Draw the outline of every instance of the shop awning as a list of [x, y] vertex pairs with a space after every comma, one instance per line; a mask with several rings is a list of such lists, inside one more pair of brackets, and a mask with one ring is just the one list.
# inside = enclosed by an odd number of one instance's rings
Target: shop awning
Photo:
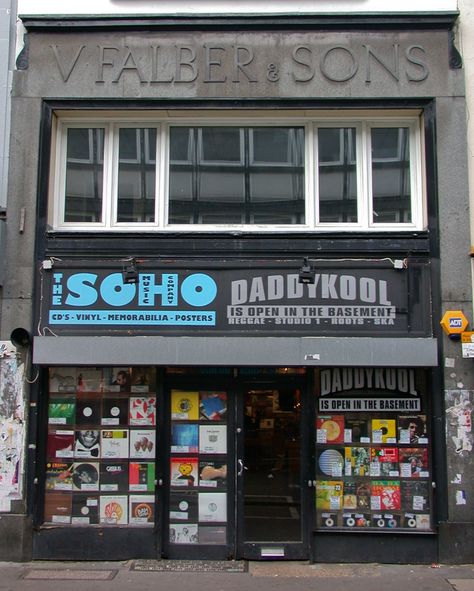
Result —
[[343, 366], [426, 367], [438, 365], [438, 339], [429, 338], [313, 337], [169, 337], [147, 336], [61, 336], [57, 337], [35, 337], [33, 345], [33, 363], [40, 365], [166, 365], [295, 366]]

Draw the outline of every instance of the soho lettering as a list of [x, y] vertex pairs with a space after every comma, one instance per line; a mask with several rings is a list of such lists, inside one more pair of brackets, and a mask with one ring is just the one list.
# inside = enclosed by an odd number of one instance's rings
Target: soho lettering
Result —
[[231, 289], [232, 297], [232, 305], [239, 305], [247, 303], [306, 298], [324, 300], [328, 299], [332, 300], [359, 301], [365, 303], [376, 303], [383, 306], [390, 306], [391, 302], [388, 298], [388, 288], [386, 280], [378, 280], [368, 277], [358, 277], [351, 275], [323, 274], [316, 274], [314, 284], [304, 285], [299, 282], [299, 274], [288, 274], [287, 276], [279, 275], [273, 275], [265, 277], [255, 277], [251, 280], [241, 280], [233, 281]]
[[163, 273], [159, 282], [154, 273], [139, 273], [137, 284], [124, 284], [122, 273], [113, 273], [101, 278], [95, 273], [77, 273], [69, 276], [64, 283], [64, 277], [62, 273], [54, 273], [52, 302], [54, 306], [63, 305], [78, 307], [87, 307], [95, 305], [99, 300], [112, 307], [122, 307], [134, 302], [140, 306], [148, 307], [163, 306], [177, 306], [180, 299], [191, 306], [200, 307], [208, 305], [217, 297], [217, 285], [211, 277], [202, 273], [191, 274], [181, 281], [178, 275], [173, 273], [168, 274]]

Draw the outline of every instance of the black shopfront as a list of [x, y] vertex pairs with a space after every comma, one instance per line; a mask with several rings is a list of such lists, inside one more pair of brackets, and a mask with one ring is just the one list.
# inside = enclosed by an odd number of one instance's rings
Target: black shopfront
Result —
[[[135, 260], [136, 282], [126, 284], [130, 261], [120, 262], [58, 260], [41, 273], [41, 291], [45, 300], [39, 331], [55, 333], [35, 339], [35, 362], [50, 366], [44, 373], [45, 392], [40, 405], [42, 420], [35, 552], [38, 558], [123, 558], [138, 557], [342, 560], [341, 547], [359, 561], [360, 535], [366, 539], [376, 560], [388, 560], [387, 544], [398, 562], [423, 547], [422, 561], [432, 559], [435, 545], [435, 499], [433, 495], [434, 401], [432, 368], [437, 359], [436, 341], [428, 336], [431, 316], [429, 264], [422, 257], [405, 259], [401, 266], [392, 258], [317, 262], [314, 284], [301, 284], [298, 259], [264, 263], [256, 261], [183, 263], [158, 264], [145, 257]], [[416, 423], [416, 440], [409, 429]]]

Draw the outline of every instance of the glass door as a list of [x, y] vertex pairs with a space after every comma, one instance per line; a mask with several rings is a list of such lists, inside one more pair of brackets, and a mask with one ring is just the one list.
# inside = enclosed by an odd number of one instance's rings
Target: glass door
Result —
[[244, 387], [240, 399], [242, 403], [241, 414], [243, 418], [237, 429], [237, 460], [238, 520], [237, 524], [238, 552], [242, 558], [255, 559], [287, 559], [306, 558], [308, 554], [307, 533], [305, 529], [309, 493], [313, 491], [312, 482], [305, 479], [307, 462], [301, 462], [307, 451], [302, 431], [303, 391], [298, 385], [283, 385], [276, 381], [265, 385], [255, 384]]

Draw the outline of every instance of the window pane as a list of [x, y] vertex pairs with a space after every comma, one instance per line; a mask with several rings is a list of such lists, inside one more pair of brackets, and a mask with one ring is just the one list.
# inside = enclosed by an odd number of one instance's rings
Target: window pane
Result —
[[76, 129], [70, 128], [67, 132], [66, 192], [65, 197], [65, 222], [102, 222], [102, 217], [103, 156], [104, 144], [104, 128], [84, 128]]
[[410, 184], [409, 128], [375, 128], [371, 130], [372, 150], [372, 179], [373, 223], [408, 223], [412, 221]]
[[318, 132], [319, 186], [319, 221], [325, 223], [353, 223], [358, 221], [357, 212], [357, 185], [356, 162], [356, 128], [320, 128]]
[[119, 157], [117, 222], [154, 222], [155, 198], [155, 172], [156, 150], [156, 129], [148, 129], [122, 128], [119, 132]]
[[192, 129], [170, 128], [170, 139], [169, 224], [175, 224], [300, 224], [304, 222], [304, 128], [224, 128], [210, 127]]

